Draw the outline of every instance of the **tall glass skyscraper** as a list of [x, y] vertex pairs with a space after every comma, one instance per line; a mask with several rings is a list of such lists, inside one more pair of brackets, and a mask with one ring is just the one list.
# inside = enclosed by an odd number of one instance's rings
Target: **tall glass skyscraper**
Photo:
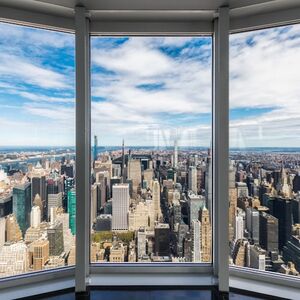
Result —
[[27, 183], [13, 187], [13, 212], [16, 218], [23, 235], [25, 234], [25, 232], [30, 225], [31, 200], [31, 185], [30, 183]]
[[72, 188], [72, 189], [68, 191], [67, 200], [68, 198], [68, 204], [69, 222], [69, 228], [70, 228], [73, 235], [77, 234], [76, 233], [76, 193], [75, 188]]

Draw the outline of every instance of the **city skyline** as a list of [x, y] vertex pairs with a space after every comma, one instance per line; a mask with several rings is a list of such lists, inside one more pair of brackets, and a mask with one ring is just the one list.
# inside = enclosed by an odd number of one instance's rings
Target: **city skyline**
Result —
[[[153, 145], [172, 146], [175, 135], [180, 135], [177, 146], [209, 146], [211, 134], [211, 37], [121, 38], [104, 38], [92, 37], [92, 135], [103, 136], [98, 145], [118, 146], [122, 137], [128, 135], [128, 144], [139, 146]], [[22, 146], [34, 145], [39, 146], [70, 146], [75, 144], [74, 61], [74, 36], [70, 34], [37, 29], [28, 27], [1, 23], [0, 58], [0, 108], [0, 124], [7, 129], [2, 131], [1, 145]], [[300, 59], [298, 47], [300, 37], [297, 33], [299, 25], [288, 26], [230, 35], [230, 117], [231, 147], [275, 147], [285, 143], [292, 147], [299, 147], [299, 114], [295, 108], [300, 92], [297, 81], [297, 72]], [[55, 139], [48, 138], [55, 135]], [[138, 105], [142, 101], [143, 106]]]

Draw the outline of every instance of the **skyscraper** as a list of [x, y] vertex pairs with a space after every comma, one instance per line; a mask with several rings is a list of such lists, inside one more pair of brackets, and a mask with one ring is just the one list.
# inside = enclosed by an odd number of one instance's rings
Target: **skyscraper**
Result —
[[41, 214], [40, 207], [38, 206], [33, 206], [31, 212], [31, 217], [30, 226], [33, 228], [38, 228], [40, 224], [41, 220]]
[[46, 183], [45, 171], [39, 163], [38, 162], [36, 166], [33, 170], [31, 174], [31, 196], [32, 202], [37, 194], [40, 196], [42, 203], [43, 208], [41, 209], [42, 219], [47, 219], [46, 200], [47, 196]]
[[49, 255], [52, 256], [57, 256], [61, 255], [64, 250], [64, 244], [63, 229], [63, 225], [61, 222], [57, 221], [55, 223], [50, 225], [50, 226], [47, 230], [47, 234], [49, 242]]
[[260, 241], [259, 243], [263, 249], [267, 250], [268, 252], [273, 251], [278, 251], [278, 219], [271, 215], [264, 212], [263, 211], [260, 215], [260, 233], [259, 235]]
[[70, 228], [73, 235], [77, 234], [76, 233], [76, 192], [75, 188], [72, 188], [72, 189], [68, 191], [67, 200], [68, 198], [68, 204], [69, 222], [69, 228]]
[[195, 262], [201, 262], [201, 224], [199, 220], [192, 220], [191, 227], [191, 235], [192, 239], [193, 249], [192, 261]]
[[253, 243], [258, 244], [259, 242], [259, 213], [257, 210], [250, 207], [249, 206], [246, 210], [246, 226], [251, 238], [253, 242]]
[[178, 149], [177, 138], [176, 136], [174, 143], [174, 157], [173, 162], [173, 166], [176, 170], [178, 163]]
[[235, 240], [238, 240], [243, 238], [244, 236], [244, 220], [242, 215], [237, 215], [235, 218]]
[[170, 254], [170, 229], [169, 224], [164, 224], [160, 223], [155, 226], [155, 255], [158, 256], [169, 256]]
[[31, 201], [31, 184], [29, 183], [24, 183], [13, 188], [13, 212], [16, 217], [17, 223], [18, 223], [23, 234], [24, 235], [26, 230], [29, 228], [30, 224]]
[[97, 160], [98, 152], [98, 148], [97, 150], [98, 146], [98, 140], [96, 135], [94, 135], [94, 140], [93, 155], [93, 160], [95, 161]]
[[133, 187], [133, 191], [136, 193], [139, 186], [140, 186], [141, 182], [141, 164], [140, 159], [130, 159], [128, 162], [128, 179], [131, 180], [132, 180]]
[[278, 223], [279, 245], [279, 249], [280, 251], [289, 239], [290, 239], [292, 231], [292, 203], [290, 199], [283, 198], [281, 197], [277, 197], [273, 203], [274, 207], [273, 215], [278, 219]]
[[158, 181], [159, 180], [154, 180], [153, 183], [153, 190], [152, 197], [154, 213], [154, 220], [159, 220], [161, 216], [160, 196], [160, 185]]
[[201, 240], [201, 258], [202, 262], [211, 262], [212, 250], [212, 230], [210, 221], [210, 217], [208, 209], [204, 206], [200, 211], [200, 215], [201, 229], [200, 227], [201, 232], [200, 236]]
[[127, 184], [115, 184], [114, 186], [113, 184], [112, 199], [112, 230], [128, 230], [128, 222], [129, 202], [130, 199], [129, 194], [129, 185]]
[[193, 191], [196, 195], [197, 193], [197, 170], [195, 166], [190, 166], [189, 169], [188, 178], [189, 190]]

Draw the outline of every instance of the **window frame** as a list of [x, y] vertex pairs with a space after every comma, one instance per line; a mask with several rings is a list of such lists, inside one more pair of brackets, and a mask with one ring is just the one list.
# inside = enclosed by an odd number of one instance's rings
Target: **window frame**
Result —
[[[228, 53], [229, 49], [228, 41], [230, 33], [234, 33], [283, 25], [288, 25], [300, 22], [300, 6], [292, 7], [288, 6], [281, 10], [265, 12], [261, 14], [248, 10], [230, 9], [226, 7], [221, 7], [209, 18], [202, 16], [196, 22], [192, 17], [194, 11], [190, 10], [191, 19], [184, 21], [168, 20], [168, 11], [166, 11], [165, 18], [159, 21], [137, 21], [129, 17], [122, 21], [115, 20], [107, 21], [100, 20], [92, 16], [83, 6], [75, 8], [75, 18], [71, 13], [68, 17], [35, 11], [24, 10], [16, 7], [7, 7], [0, 4], [0, 21], [59, 31], [75, 33], [76, 43], [76, 156], [77, 168], [83, 170], [81, 180], [77, 186], [83, 192], [77, 195], [82, 201], [77, 201], [77, 211], [83, 211], [82, 218], [76, 218], [76, 228], [81, 228], [76, 239], [76, 266], [4, 278], [0, 279], [1, 286], [0, 291], [1, 295], [8, 293], [12, 297], [39, 294], [43, 292], [58, 289], [53, 283], [60, 278], [64, 288], [75, 286], [77, 292], [85, 292], [88, 286], [94, 283], [99, 284], [98, 280], [104, 274], [109, 277], [117, 275], [120, 279], [128, 275], [136, 285], [135, 279], [137, 274], [141, 274], [138, 265], [123, 264], [110, 266], [106, 264], [98, 266], [89, 264], [89, 244], [85, 243], [89, 237], [89, 192], [90, 144], [90, 54], [89, 39], [90, 35], [175, 35], [213, 35], [213, 110], [213, 142], [218, 147], [213, 147], [213, 196], [214, 200], [213, 221], [213, 264], [208, 266], [204, 264], [154, 264], [142, 265], [144, 275], [140, 282], [142, 284], [154, 279], [157, 273], [163, 273], [168, 280], [164, 281], [161, 285], [174, 284], [174, 277], [186, 287], [188, 279], [195, 278], [194, 284], [217, 285], [222, 292], [228, 292], [230, 287], [242, 287], [257, 292], [266, 293], [263, 283], [268, 283], [274, 288], [279, 284], [286, 289], [283, 295], [293, 297], [295, 290], [299, 293], [299, 280], [290, 276], [259, 272], [251, 269], [247, 270], [229, 266], [224, 249], [228, 248], [227, 234], [229, 226], [222, 226], [222, 220], [228, 220], [227, 196], [228, 192], [222, 195], [228, 183], [224, 183], [224, 179], [228, 177], [228, 171], [224, 178], [222, 184], [220, 168], [222, 165], [227, 170], [227, 160], [221, 161], [225, 153], [219, 150], [224, 146], [228, 148], [228, 115], [229, 111], [228, 100], [229, 73], [228, 69], [229, 59]], [[282, 296], [283, 288], [274, 290], [273, 295]], [[191, 274], [187, 280], [182, 280], [182, 274]], [[46, 285], [45, 289], [35, 286], [38, 282]], [[221, 113], [225, 109], [225, 116]], [[27, 288], [24, 293], [25, 284]], [[18, 285], [19, 290], [15, 289]]]

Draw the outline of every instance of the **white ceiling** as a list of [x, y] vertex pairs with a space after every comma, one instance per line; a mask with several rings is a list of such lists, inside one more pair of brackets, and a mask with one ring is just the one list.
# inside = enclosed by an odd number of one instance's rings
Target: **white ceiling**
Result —
[[0, 6], [20, 9], [33, 12], [45, 13], [58, 16], [71, 17], [74, 13], [74, 7], [77, 5], [84, 5], [90, 11], [92, 19], [104, 20], [108, 19], [112, 20], [130, 18], [144, 19], [152, 18], [156, 19], [163, 18], [167, 15], [171, 18], [175, 19], [179, 18], [183, 19], [187, 17], [191, 20], [196, 19], [207, 20], [213, 18], [220, 6], [229, 5], [231, 16], [246, 16], [255, 14], [259, 14], [282, 10], [296, 7], [300, 7], [300, 0], [0, 0]]

